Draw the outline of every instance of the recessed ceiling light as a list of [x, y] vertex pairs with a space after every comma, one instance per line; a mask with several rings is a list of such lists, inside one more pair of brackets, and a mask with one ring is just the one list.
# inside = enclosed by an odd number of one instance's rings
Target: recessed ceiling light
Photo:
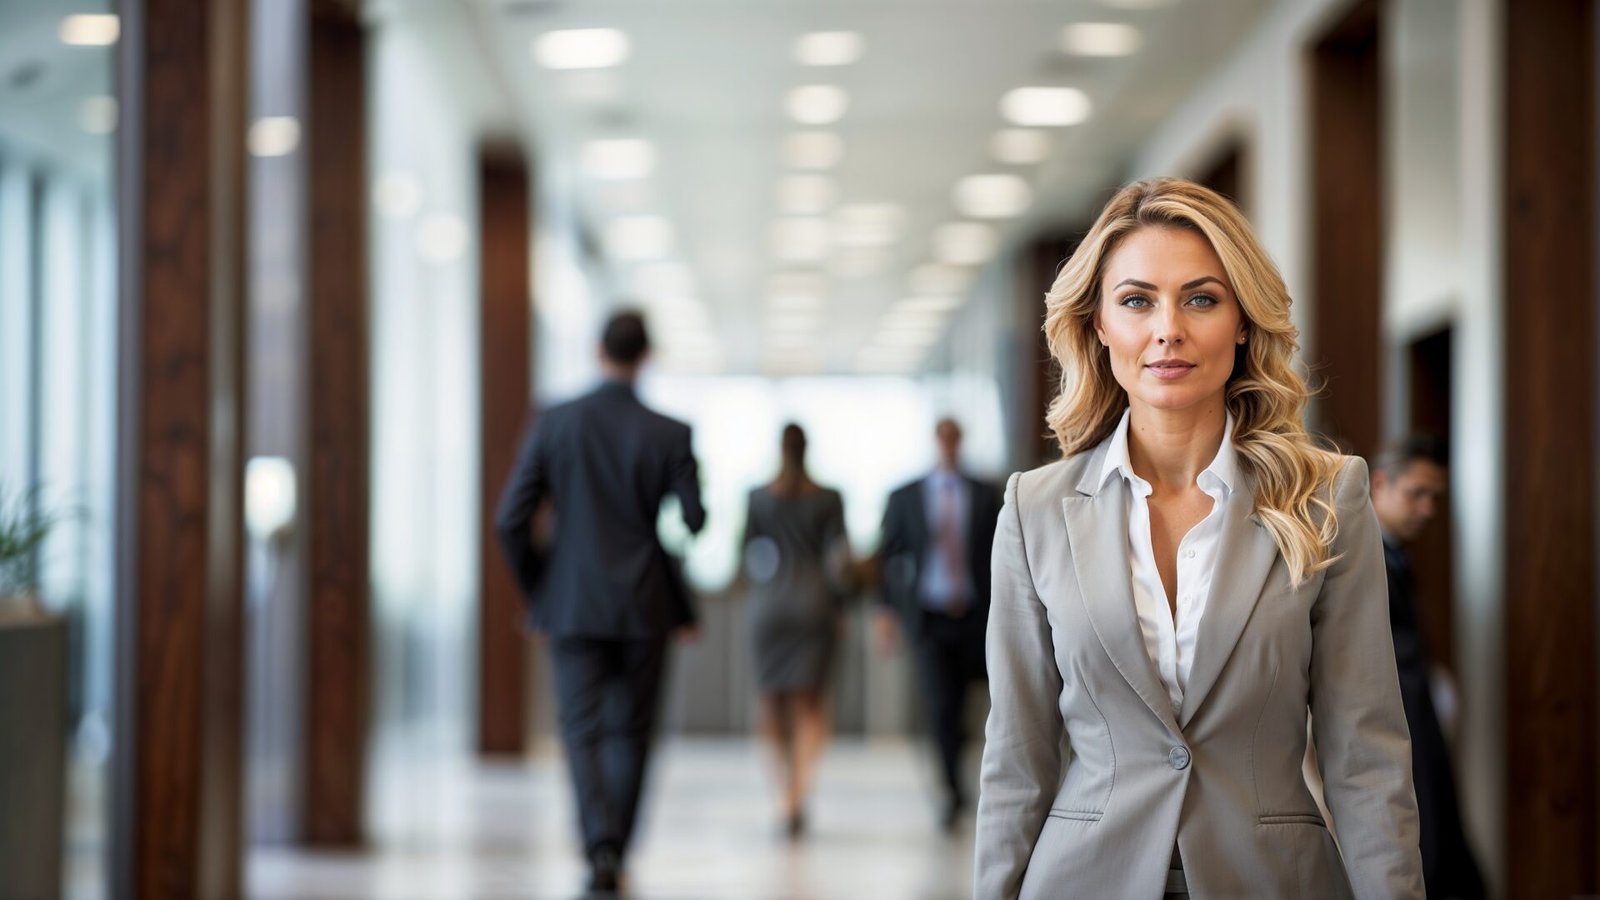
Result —
[[788, 95], [786, 105], [789, 115], [797, 122], [808, 125], [825, 125], [833, 123], [842, 118], [848, 108], [848, 96], [843, 89], [832, 85], [807, 85], [792, 89]]
[[586, 175], [592, 178], [604, 180], [634, 179], [647, 177], [653, 172], [656, 158], [654, 147], [650, 142], [640, 139], [600, 139], [587, 142], [580, 151], [580, 165]]
[[435, 213], [424, 218], [418, 226], [416, 234], [416, 245], [419, 253], [426, 261], [437, 264], [445, 264], [458, 260], [464, 255], [469, 239], [469, 231], [462, 217], [449, 213]]
[[836, 245], [851, 247], [873, 247], [891, 244], [897, 239], [904, 214], [900, 208], [891, 204], [879, 203], [859, 203], [840, 207], [833, 215], [833, 241]]
[[817, 262], [826, 258], [830, 240], [830, 230], [826, 221], [818, 218], [783, 219], [773, 224], [771, 234], [773, 251], [778, 258], [787, 262]]
[[1063, 52], [1080, 56], [1101, 57], [1117, 57], [1131, 55], [1141, 48], [1143, 41], [1142, 36], [1138, 29], [1130, 25], [1119, 23], [1074, 23], [1063, 28], [1060, 40], [1060, 46]]
[[937, 264], [926, 264], [916, 268], [911, 272], [908, 282], [910, 291], [917, 295], [948, 294], [958, 293], [965, 290], [971, 281], [971, 270], [963, 267]]
[[794, 57], [801, 65], [818, 66], [839, 66], [854, 63], [860, 58], [865, 44], [859, 33], [846, 31], [806, 33], [796, 40], [793, 50]]
[[825, 211], [833, 204], [836, 192], [835, 186], [831, 179], [820, 175], [797, 174], [785, 176], [779, 183], [777, 204], [780, 212], [787, 215], [815, 215]]
[[993, 228], [985, 224], [968, 222], [958, 222], [944, 225], [936, 230], [933, 237], [935, 256], [939, 261], [953, 265], [978, 265], [990, 259], [997, 249], [997, 238]]
[[423, 196], [423, 187], [417, 176], [408, 172], [391, 172], [380, 175], [374, 186], [373, 197], [374, 203], [380, 214], [390, 218], [404, 219], [415, 215], [421, 207]]
[[120, 35], [120, 20], [117, 15], [105, 14], [68, 15], [61, 22], [58, 28], [58, 37], [65, 44], [76, 46], [108, 46], [116, 43]]
[[295, 151], [299, 144], [301, 133], [300, 123], [294, 117], [284, 116], [272, 116], [258, 119], [250, 125], [247, 138], [247, 145], [251, 155], [265, 158], [285, 156]]
[[91, 135], [105, 135], [114, 132], [117, 126], [119, 108], [116, 98], [109, 96], [96, 96], [86, 98], [80, 102], [78, 110], [78, 121], [82, 130]]
[[828, 169], [838, 164], [844, 153], [844, 142], [839, 136], [830, 132], [809, 131], [792, 133], [784, 138], [783, 155], [787, 165], [797, 169], [818, 170]]
[[1048, 158], [1053, 146], [1053, 141], [1049, 134], [1042, 130], [1020, 129], [1003, 129], [996, 133], [991, 140], [989, 149], [992, 157], [999, 162], [1015, 165], [1029, 165], [1041, 162]]
[[546, 68], [567, 69], [603, 68], [618, 65], [626, 60], [630, 51], [630, 41], [620, 30], [605, 28], [591, 28], [550, 31], [539, 36], [533, 42], [532, 51], [537, 61]]
[[673, 245], [673, 234], [671, 224], [663, 217], [652, 215], [620, 216], [605, 225], [605, 243], [607, 251], [616, 258], [622, 260], [637, 260], [658, 259], [671, 253]]
[[1081, 123], [1090, 116], [1091, 104], [1086, 94], [1080, 90], [1068, 87], [1023, 87], [1011, 90], [1002, 98], [1001, 112], [1008, 121], [1021, 126], [1066, 126]]
[[958, 210], [964, 215], [975, 218], [1001, 219], [1014, 217], [1026, 211], [1032, 201], [1032, 191], [1027, 182], [1017, 175], [1009, 174], [984, 174], [965, 177], [957, 182], [952, 192], [952, 199]]

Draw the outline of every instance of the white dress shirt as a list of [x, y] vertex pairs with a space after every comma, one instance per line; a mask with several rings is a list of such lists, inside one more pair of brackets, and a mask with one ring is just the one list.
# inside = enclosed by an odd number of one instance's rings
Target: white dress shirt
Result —
[[926, 525], [929, 537], [928, 550], [921, 571], [918, 593], [921, 604], [926, 608], [938, 611], [947, 611], [958, 604], [966, 604], [974, 594], [970, 570], [964, 559], [950, 560], [940, 539], [945, 517], [949, 516], [956, 530], [958, 555], [964, 554], [967, 538], [967, 524], [970, 517], [970, 500], [967, 483], [957, 471], [940, 466], [922, 482]]
[[1212, 462], [1197, 476], [1197, 486], [1214, 501], [1210, 513], [1184, 536], [1178, 547], [1176, 593], [1176, 623], [1154, 557], [1148, 501], [1153, 486], [1132, 471], [1128, 445], [1130, 414], [1126, 410], [1111, 441], [1101, 474], [1101, 483], [1114, 474], [1120, 474], [1130, 486], [1128, 501], [1128, 563], [1135, 606], [1146, 649], [1168, 691], [1175, 712], [1180, 709], [1192, 666], [1197, 633], [1208, 601], [1219, 552], [1224, 515], [1236, 482], [1237, 462], [1231, 439], [1234, 421], [1230, 413], [1227, 417], [1222, 442]]

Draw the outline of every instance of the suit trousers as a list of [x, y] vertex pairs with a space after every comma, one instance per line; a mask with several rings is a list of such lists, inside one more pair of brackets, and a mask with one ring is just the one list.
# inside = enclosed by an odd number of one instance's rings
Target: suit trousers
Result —
[[917, 655], [926, 698], [930, 729], [940, 758], [948, 799], [956, 803], [966, 802], [960, 775], [960, 756], [966, 740], [965, 714], [968, 691], [971, 684], [984, 678], [984, 624], [982, 616], [970, 611], [961, 617], [953, 617], [937, 611], [924, 610], [917, 642]]
[[604, 850], [623, 856], [631, 839], [657, 718], [667, 639], [623, 640], [557, 636], [550, 643], [561, 733], [574, 788], [585, 850], [591, 859]]

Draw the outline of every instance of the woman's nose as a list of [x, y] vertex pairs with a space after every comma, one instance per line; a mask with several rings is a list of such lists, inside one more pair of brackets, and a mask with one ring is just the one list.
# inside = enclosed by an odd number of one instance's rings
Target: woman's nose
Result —
[[1164, 306], [1157, 314], [1155, 321], [1155, 337], [1159, 344], [1166, 345], [1174, 345], [1182, 343], [1183, 339], [1180, 315], [1176, 310], [1169, 306]]

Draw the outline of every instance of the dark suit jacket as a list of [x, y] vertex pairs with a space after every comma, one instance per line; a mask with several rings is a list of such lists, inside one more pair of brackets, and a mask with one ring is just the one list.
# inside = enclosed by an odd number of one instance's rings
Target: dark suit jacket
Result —
[[[898, 488], [890, 496], [883, 521], [881, 553], [884, 601], [900, 612], [907, 628], [914, 634], [921, 631], [926, 613], [917, 596], [923, 568], [933, 544], [924, 501], [924, 477]], [[969, 508], [966, 556], [975, 593], [972, 599], [971, 618], [980, 623], [986, 620], [990, 597], [991, 552], [1001, 503], [1000, 494], [992, 484], [961, 474], [968, 488]]]
[[[627, 383], [607, 382], [587, 395], [544, 412], [531, 428], [500, 501], [495, 521], [500, 541], [529, 606], [532, 626], [558, 636], [627, 639], [658, 638], [696, 618], [677, 563], [658, 542], [657, 523], [661, 503], [669, 493], [677, 495], [688, 530], [698, 533], [705, 519], [688, 425], [646, 409]], [[536, 550], [531, 540], [532, 516], [546, 496], [553, 500], [556, 522], [549, 551]]]

